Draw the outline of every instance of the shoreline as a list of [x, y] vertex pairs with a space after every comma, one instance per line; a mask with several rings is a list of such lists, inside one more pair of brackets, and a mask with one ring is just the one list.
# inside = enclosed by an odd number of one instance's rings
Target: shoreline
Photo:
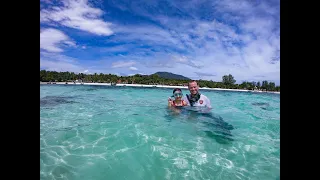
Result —
[[[178, 86], [160, 85], [155, 85], [137, 84], [117, 84], [114, 86], [119, 86], [124, 87], [122, 86], [131, 87], [148, 87], [153, 88], [151, 87], [158, 88], [173, 88], [188, 89], [188, 87], [186, 86]], [[203, 87], [205, 88], [198, 88], [201, 90], [209, 90], [226, 91], [245, 92], [261, 93], [265, 93], [280, 94], [280, 92], [269, 91], [267, 92], [263, 91], [238, 89], [232, 89], [214, 88], [209, 88]], [[77, 83], [68, 82], [68, 84], [65, 83], [67, 82], [56, 82], [57, 85], [98, 85], [107, 86], [111, 86], [111, 83], [81, 83], [77, 82]], [[40, 82], [40, 84], [46, 84], [49, 82]], [[50, 85], [55, 85], [53, 84], [52, 84]]]

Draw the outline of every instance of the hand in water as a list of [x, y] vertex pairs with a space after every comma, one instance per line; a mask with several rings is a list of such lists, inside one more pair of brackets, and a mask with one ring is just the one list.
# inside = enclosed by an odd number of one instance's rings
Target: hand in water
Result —
[[168, 102], [172, 107], [173, 103], [173, 99], [172, 101], [171, 97], [168, 98]]

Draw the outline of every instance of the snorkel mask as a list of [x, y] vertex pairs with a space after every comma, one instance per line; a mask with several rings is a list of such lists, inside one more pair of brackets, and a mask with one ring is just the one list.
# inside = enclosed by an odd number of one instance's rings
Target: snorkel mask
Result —
[[173, 97], [177, 98], [180, 97], [180, 98], [184, 95], [180, 92], [175, 92], [173, 95]]
[[180, 97], [181, 99], [183, 95], [181, 89], [177, 88], [173, 90], [173, 95], [170, 97], [179, 98]]

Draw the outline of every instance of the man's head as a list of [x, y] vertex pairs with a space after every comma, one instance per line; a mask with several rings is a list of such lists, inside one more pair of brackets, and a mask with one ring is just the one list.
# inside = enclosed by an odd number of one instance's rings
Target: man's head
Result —
[[199, 87], [196, 81], [194, 80], [190, 81], [188, 84], [188, 88], [191, 94], [194, 95], [198, 93]]

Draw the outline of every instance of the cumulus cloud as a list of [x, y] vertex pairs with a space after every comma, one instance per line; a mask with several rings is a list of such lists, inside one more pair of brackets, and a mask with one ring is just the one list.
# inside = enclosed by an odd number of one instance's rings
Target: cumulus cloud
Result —
[[62, 2], [64, 6], [55, 6], [48, 9], [44, 9], [40, 11], [40, 22], [45, 23], [57, 23], [64, 26], [71, 28], [77, 29], [99, 35], [109, 36], [109, 35], [113, 34], [111, 27], [112, 24], [104, 21], [101, 17], [103, 15], [103, 11], [100, 9], [92, 7], [89, 5], [87, 0], [67, 0]]
[[[245, 79], [253, 77], [258, 74], [272, 75], [271, 79], [279, 80], [280, 64], [280, 45], [278, 4], [273, 6], [263, 1], [257, 3], [253, 3], [249, 1], [225, 1], [203, 2], [190, 1], [182, 3], [175, 1], [168, 1], [169, 6], [176, 12], [182, 13], [177, 17], [170, 16], [170, 10], [165, 14], [161, 13], [161, 9], [158, 3], [151, 3], [144, 1], [135, 1], [135, 6], [122, 1], [116, 1], [113, 5], [120, 8], [125, 11], [131, 12], [153, 20], [161, 24], [161, 27], [149, 25], [126, 28], [122, 27], [117, 29], [121, 33], [126, 34], [126, 36], [115, 36], [111, 38], [115, 42], [140, 42], [152, 46], [152, 48], [157, 47], [160, 51], [172, 54], [171, 58], [164, 59], [162, 55], [156, 51], [147, 54], [146, 56], [151, 60], [145, 64], [158, 70], [161, 67], [165, 67], [170, 71], [173, 66], [176, 72], [188, 76], [192, 76], [194, 71], [199, 72], [201, 71], [195, 69], [200, 69], [204, 73], [196, 74], [205, 79], [221, 80], [222, 75], [232, 73], [239, 79]], [[202, 19], [198, 17], [203, 14], [196, 10], [201, 6], [214, 7], [203, 10], [210, 12], [213, 16], [208, 16], [208, 19]], [[186, 71], [185, 65], [192, 67], [193, 71]], [[207, 76], [211, 71], [215, 71], [215, 76]], [[160, 11], [155, 9], [150, 10], [150, 7], [159, 7]], [[223, 14], [228, 14], [219, 19], [214, 19]]]
[[42, 52], [40, 54], [40, 67], [41, 69], [45, 69], [49, 71], [60, 71], [81, 72], [85, 71], [85, 70], [78, 62], [75, 58], [73, 58], [56, 53], [52, 53]]
[[62, 52], [61, 46], [65, 45], [70, 46], [75, 46], [76, 44], [66, 35], [61, 31], [56, 29], [50, 28], [46, 29], [44, 29], [40, 31], [40, 49], [42, 49], [51, 52]]
[[112, 68], [119, 68], [128, 67], [133, 65], [137, 63], [133, 61], [116, 61], [118, 62], [113, 62], [112, 64]]
[[[279, 82], [280, 76], [280, 35], [279, 2], [275, 0], [267, 1], [230, 0], [218, 1], [168, 1], [164, 3], [156, 1], [139, 0], [135, 1], [120, 0], [108, 2], [108, 9], [94, 7], [86, 1], [66, 1], [60, 6], [56, 5], [51, 8], [40, 10], [40, 22], [55, 26], [62, 26], [89, 32], [95, 35], [110, 36], [104, 40], [98, 38], [99, 46], [94, 49], [94, 45], [86, 44], [89, 48], [85, 49], [88, 53], [97, 54], [100, 58], [89, 62], [99, 62], [105, 67], [110, 67], [109, 72], [117, 71], [128, 74], [136, 68], [142, 73], [149, 74], [159, 71], [167, 71], [193, 78], [221, 81], [221, 77], [226, 74], [233, 74], [239, 83], [244, 80], [270, 80]], [[65, 45], [70, 45], [69, 41], [75, 42], [69, 39], [59, 39], [45, 44], [55, 52], [61, 52], [62, 48], [58, 46], [61, 42], [66, 41]], [[124, 18], [129, 13], [131, 22]], [[123, 14], [123, 19], [116, 15]], [[112, 24], [104, 19], [112, 20]], [[108, 11], [108, 15], [103, 13]]]
[[216, 76], [216, 74], [212, 73], [196, 72], [193, 73], [195, 73], [199, 76], [201, 77], [204, 76]]
[[132, 66], [133, 67], [128, 68], [133, 71], [137, 71], [138, 69], [137, 68]]

